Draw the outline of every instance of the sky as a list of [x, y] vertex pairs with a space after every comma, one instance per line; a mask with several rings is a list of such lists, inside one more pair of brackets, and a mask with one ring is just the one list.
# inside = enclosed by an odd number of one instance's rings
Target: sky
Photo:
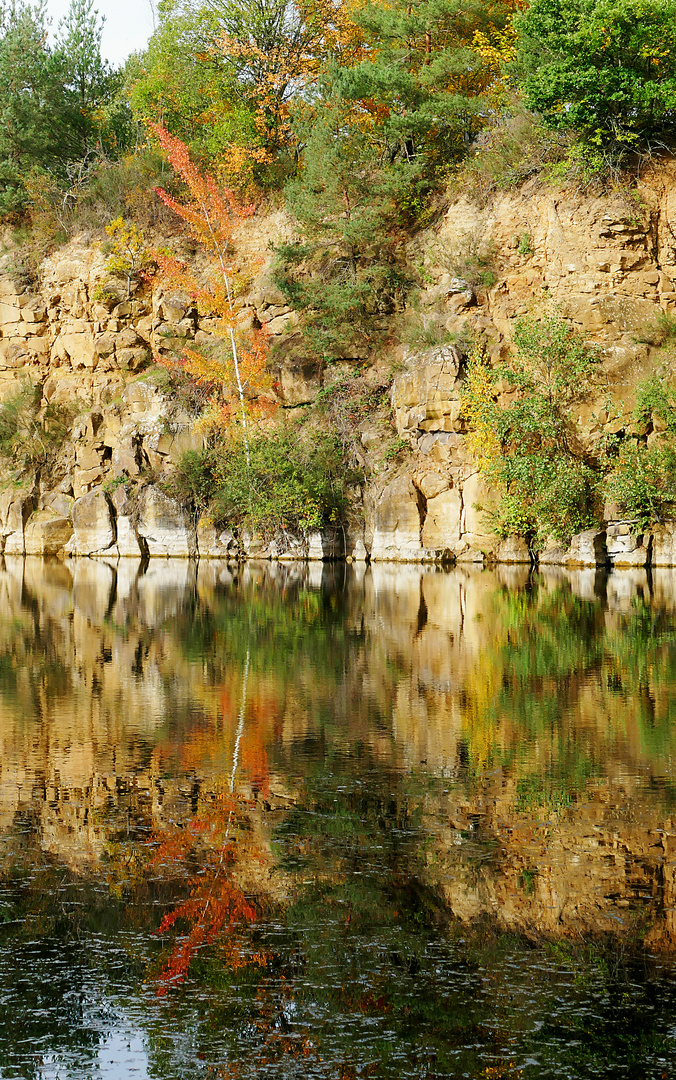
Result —
[[[120, 66], [131, 52], [144, 48], [153, 29], [153, 0], [95, 0], [95, 5], [100, 15], [106, 17], [102, 37], [102, 54], [113, 66]], [[70, 5], [70, 0], [47, 0], [46, 8], [51, 24], [52, 36], [56, 30], [59, 22], [66, 14]]]

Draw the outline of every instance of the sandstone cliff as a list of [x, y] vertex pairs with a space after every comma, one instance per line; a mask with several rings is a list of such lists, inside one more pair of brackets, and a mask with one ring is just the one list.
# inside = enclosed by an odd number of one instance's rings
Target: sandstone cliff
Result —
[[[10, 249], [0, 262], [0, 396], [5, 400], [27, 379], [40, 390], [43, 406], [78, 401], [79, 416], [50, 473], [19, 489], [7, 482], [0, 496], [0, 540], [6, 553], [213, 556], [347, 557], [403, 561], [531, 561], [525, 541], [517, 537], [502, 541], [491, 535], [481, 509], [492, 500], [467, 449], [460, 407], [464, 337], [480, 335], [496, 358], [508, 354], [515, 319], [549, 298], [603, 350], [595, 399], [580, 408], [579, 423], [589, 446], [622, 429], [637, 383], [667, 362], [657, 321], [661, 312], [676, 312], [676, 165], [667, 161], [644, 177], [633, 195], [593, 196], [531, 182], [480, 207], [464, 198], [452, 204], [438, 225], [410, 242], [409, 262], [423, 268], [426, 284], [415, 299], [422, 341], [454, 337], [460, 344], [392, 346], [388, 355], [371, 358], [372, 370], [390, 381], [393, 424], [411, 451], [395, 465], [378, 459], [379, 432], [362, 424], [363, 458], [379, 460], [364, 489], [357, 493], [352, 524], [332, 536], [317, 534], [290, 547], [232, 534], [226, 523], [196, 522], [164, 492], [163, 485], [184, 450], [201, 444], [190, 408], [170, 395], [150, 357], [180, 350], [183, 342], [208, 343], [214, 328], [208, 319], [200, 320], [187, 293], [135, 287], [130, 296], [107, 277], [100, 249], [77, 239], [45, 260], [32, 282], [13, 270], [17, 253]], [[321, 388], [364, 357], [322, 366], [305, 355], [298, 317], [272, 283], [265, 263], [266, 241], [293, 234], [291, 224], [279, 212], [240, 229], [235, 258], [255, 275], [239, 316], [245, 326], [264, 322], [275, 344], [278, 395], [283, 409], [311, 403]], [[672, 565], [676, 559], [676, 539], [671, 525], [641, 536], [609, 506], [607, 529], [575, 537], [571, 549], [542, 552], [542, 563], [638, 565]], [[491, 287], [472, 285], [461, 270], [476, 252], [489, 252], [496, 280]]]

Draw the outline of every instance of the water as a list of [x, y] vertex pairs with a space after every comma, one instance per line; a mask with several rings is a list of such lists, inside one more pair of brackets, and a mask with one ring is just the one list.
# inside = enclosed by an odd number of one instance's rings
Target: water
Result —
[[4, 1080], [142, 1080], [308, 1078], [676, 1077], [676, 574], [625, 571], [607, 577], [584, 571], [532, 575], [521, 569], [438, 571], [411, 567], [229, 566], [221, 563], [48, 561], [26, 559], [0, 564], [0, 1077]]

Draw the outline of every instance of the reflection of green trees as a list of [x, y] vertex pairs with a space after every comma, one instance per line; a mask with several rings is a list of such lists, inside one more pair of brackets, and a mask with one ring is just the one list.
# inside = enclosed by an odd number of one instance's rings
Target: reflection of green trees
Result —
[[224, 587], [211, 593], [207, 603], [198, 602], [183, 610], [172, 624], [187, 659], [205, 663], [208, 674], [218, 682], [225, 669], [243, 666], [248, 651], [251, 658], [251, 670], [287, 682], [298, 678], [299, 668], [322, 670], [329, 677], [338, 674], [344, 666], [347, 651], [355, 637], [346, 630], [346, 595], [339, 590], [310, 590], [297, 582], [283, 589], [270, 582], [265, 584], [252, 582], [245, 585]]
[[66, 665], [58, 647], [59, 639], [59, 629], [52, 625], [42, 627], [37, 617], [31, 617], [34, 613], [25, 610], [1, 621], [0, 626], [0, 698], [10, 706], [21, 705], [21, 712], [26, 718], [40, 713], [42, 704], [46, 700], [53, 701], [72, 693], [72, 672]]
[[600, 599], [585, 600], [575, 596], [566, 582], [551, 590], [536, 577], [523, 590], [497, 590], [489, 618], [493, 631], [480, 658], [482, 678], [466, 688], [463, 709], [463, 724], [471, 766], [480, 770], [491, 763], [501, 763], [517, 772], [519, 802], [524, 809], [540, 804], [566, 805], [591, 776], [599, 775], [613, 755], [621, 752], [624, 760], [648, 760], [654, 772], [663, 772], [676, 748], [676, 698], [672, 693], [676, 677], [676, 633], [673, 617], [639, 597], [628, 611], [609, 613]]

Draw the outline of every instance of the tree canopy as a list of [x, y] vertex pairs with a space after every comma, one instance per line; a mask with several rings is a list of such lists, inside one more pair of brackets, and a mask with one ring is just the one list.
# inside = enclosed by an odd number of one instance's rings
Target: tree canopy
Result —
[[673, 127], [676, 105], [676, 0], [535, 0], [516, 20], [518, 63], [525, 101], [530, 108], [541, 113], [552, 125], [577, 130], [600, 143], [616, 140], [636, 145]]

